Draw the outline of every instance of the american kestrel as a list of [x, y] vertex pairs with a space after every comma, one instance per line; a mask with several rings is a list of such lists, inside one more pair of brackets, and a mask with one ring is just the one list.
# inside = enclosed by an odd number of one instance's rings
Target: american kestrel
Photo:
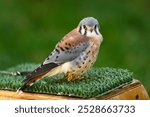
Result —
[[97, 56], [99, 52], [99, 48], [103, 40], [103, 38], [100, 32], [99, 31], [99, 24], [97, 20], [92, 17], [88, 17], [81, 20], [78, 26], [62, 38], [60, 42], [55, 46], [55, 48], [42, 64], [32, 72], [27, 75], [25, 80], [23, 86], [18, 89], [18, 91], [23, 91], [28, 88], [36, 82], [46, 76], [50, 77], [57, 74], [63, 73], [68, 77], [68, 81], [70, 81], [74, 79], [79, 79], [79, 75], [80, 75], [90, 69], [96, 60]]

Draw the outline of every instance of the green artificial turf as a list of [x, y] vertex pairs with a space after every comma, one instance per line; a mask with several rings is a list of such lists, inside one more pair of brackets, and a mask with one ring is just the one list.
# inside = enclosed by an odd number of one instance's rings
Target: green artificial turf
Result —
[[[31, 87], [26, 90], [28, 92], [45, 93], [59, 95], [73, 96], [77, 97], [88, 98], [97, 97], [103, 95], [116, 89], [117, 88], [121, 87], [126, 84], [132, 81], [133, 79], [133, 73], [125, 69], [104, 67], [106, 68], [93, 68], [88, 71], [81, 76], [86, 77], [85, 79], [81, 80], [71, 81], [67, 81], [67, 79], [66, 77], [65, 79], [63, 74], [59, 74], [49, 78], [50, 77], [46, 77], [41, 80]], [[23, 79], [24, 81], [24, 77], [20, 76], [14, 76], [4, 75], [0, 75], [0, 89], [5, 90], [17, 90], [22, 84]], [[7, 69], [6, 71], [14, 72], [17, 71], [31, 71], [39, 65], [36, 64], [22, 64], [15, 67]]]

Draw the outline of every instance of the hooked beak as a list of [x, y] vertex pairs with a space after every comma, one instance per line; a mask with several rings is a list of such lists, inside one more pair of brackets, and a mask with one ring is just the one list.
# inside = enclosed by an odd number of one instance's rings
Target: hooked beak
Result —
[[88, 27], [88, 29], [91, 33], [93, 31], [93, 27]]

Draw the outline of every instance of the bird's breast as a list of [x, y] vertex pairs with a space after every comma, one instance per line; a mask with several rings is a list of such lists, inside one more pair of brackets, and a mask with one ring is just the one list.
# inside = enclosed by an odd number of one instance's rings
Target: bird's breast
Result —
[[78, 75], [83, 73], [85, 72], [92, 67], [92, 66], [95, 62], [99, 51], [99, 44], [95, 44], [92, 40], [91, 42], [90, 40], [88, 48], [83, 52], [78, 56], [80, 57], [78, 57], [74, 60], [71, 62], [71, 70], [73, 73], [74, 74]]

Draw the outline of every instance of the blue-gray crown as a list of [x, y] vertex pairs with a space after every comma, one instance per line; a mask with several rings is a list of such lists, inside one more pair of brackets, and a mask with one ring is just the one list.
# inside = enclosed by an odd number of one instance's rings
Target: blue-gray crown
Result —
[[82, 19], [79, 24], [80, 25], [84, 25], [93, 26], [98, 25], [99, 26], [98, 20], [92, 17], [89, 17]]

